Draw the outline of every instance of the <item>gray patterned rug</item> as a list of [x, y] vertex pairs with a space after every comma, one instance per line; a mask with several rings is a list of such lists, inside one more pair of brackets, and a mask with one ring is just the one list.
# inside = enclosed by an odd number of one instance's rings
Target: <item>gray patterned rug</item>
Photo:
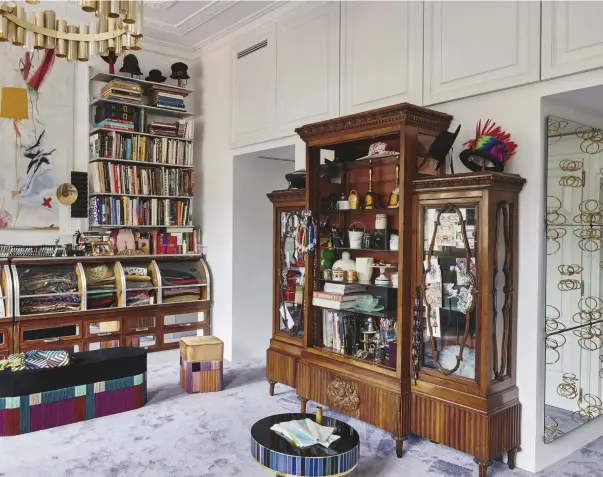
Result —
[[[0, 477], [98, 476], [133, 477], [224, 477], [228, 476], [267, 477], [274, 475], [253, 463], [249, 454], [249, 430], [254, 422], [268, 415], [286, 412], [298, 412], [299, 406], [294, 390], [277, 384], [274, 398], [269, 398], [263, 363], [254, 361], [225, 364], [225, 391], [218, 393], [187, 395], [178, 386], [178, 350], [149, 354], [148, 389], [149, 403], [139, 410], [16, 437], [0, 438]], [[377, 477], [423, 476], [468, 477], [478, 475], [471, 456], [413, 437], [404, 445], [407, 450], [403, 459], [396, 459], [393, 439], [382, 430], [343, 416], [361, 435], [361, 462], [353, 475]], [[603, 477], [603, 437], [538, 475], [550, 477]], [[524, 477], [532, 474], [517, 469], [511, 472], [502, 462], [497, 462], [490, 468], [489, 477]]]

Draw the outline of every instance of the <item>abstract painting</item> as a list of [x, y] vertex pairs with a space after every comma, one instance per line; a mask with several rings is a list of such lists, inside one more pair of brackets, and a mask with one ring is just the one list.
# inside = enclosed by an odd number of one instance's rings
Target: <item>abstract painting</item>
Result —
[[39, 50], [31, 52], [5, 43], [0, 45], [0, 228], [19, 229], [59, 229], [59, 204], [56, 198], [56, 188], [63, 180], [72, 162], [73, 140], [73, 102], [74, 66], [64, 61], [55, 61], [55, 50]]

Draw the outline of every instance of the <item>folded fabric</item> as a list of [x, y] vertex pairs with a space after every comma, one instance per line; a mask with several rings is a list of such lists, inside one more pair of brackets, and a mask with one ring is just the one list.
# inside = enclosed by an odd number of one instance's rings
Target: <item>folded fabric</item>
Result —
[[0, 371], [6, 370], [17, 371], [28, 370], [49, 369], [68, 366], [71, 362], [71, 356], [67, 351], [61, 350], [34, 350], [16, 354], [10, 355], [7, 360], [0, 360]]
[[169, 303], [174, 302], [191, 301], [200, 300], [200, 296], [198, 295], [191, 294], [189, 295], [184, 295], [173, 297], [164, 298], [162, 302]]
[[109, 279], [115, 280], [114, 274], [112, 269], [109, 265], [105, 264], [101, 264], [99, 265], [93, 266], [85, 268], [85, 274], [88, 284], [98, 283], [103, 281]]
[[272, 430], [286, 439], [297, 447], [306, 447], [319, 444], [327, 448], [341, 436], [333, 435], [334, 428], [320, 425], [308, 418], [305, 419], [289, 421], [276, 424], [271, 427]]
[[132, 281], [136, 282], [137, 281], [142, 282], [147, 281], [151, 281], [151, 277], [149, 276], [128, 275], [127, 275], [125, 278], [126, 278], [126, 281]]
[[124, 266], [123, 268], [125, 276], [145, 276], [149, 273], [146, 267]]

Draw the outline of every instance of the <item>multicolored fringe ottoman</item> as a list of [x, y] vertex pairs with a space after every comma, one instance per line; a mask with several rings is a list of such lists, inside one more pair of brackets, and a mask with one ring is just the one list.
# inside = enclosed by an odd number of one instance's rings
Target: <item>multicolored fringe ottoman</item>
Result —
[[71, 367], [15, 372], [6, 371], [0, 372], [0, 436], [12, 436], [64, 425], [136, 409], [147, 403], [146, 362], [146, 351], [138, 348], [113, 348], [75, 354]]
[[195, 337], [185, 337], [180, 339], [180, 386], [188, 393], [210, 392], [221, 391], [223, 387], [223, 342], [218, 338], [211, 336], [197, 336]]

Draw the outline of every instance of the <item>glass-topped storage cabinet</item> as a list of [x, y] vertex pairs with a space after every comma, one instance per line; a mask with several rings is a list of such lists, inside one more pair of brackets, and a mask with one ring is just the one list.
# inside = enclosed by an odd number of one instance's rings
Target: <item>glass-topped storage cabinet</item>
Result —
[[[11, 295], [1, 297], [5, 312], [12, 316], [13, 306], [16, 323], [14, 334], [15, 351], [60, 348], [75, 352], [123, 346], [135, 346], [153, 350], [177, 347], [180, 337], [206, 335], [210, 333], [210, 276], [208, 267], [202, 254], [145, 256], [144, 255], [41, 258], [16, 258], [10, 260], [10, 269], [6, 266], [3, 279], [7, 284], [12, 282]], [[3, 348], [2, 339], [9, 343], [10, 337], [4, 330], [0, 316], [0, 356]], [[15, 299], [14, 306], [10, 297], [13, 292]]]
[[[500, 173], [479, 172], [413, 180], [413, 269], [414, 303], [412, 331], [412, 389], [413, 409], [432, 411], [412, 413], [412, 431], [419, 435], [474, 455], [480, 469], [480, 476], [485, 477], [490, 461], [507, 451], [511, 467], [520, 444], [520, 405], [515, 384], [516, 350], [517, 223], [518, 197], [525, 181], [517, 175]], [[464, 429], [462, 440], [456, 437], [456, 429]]]
[[0, 259], [0, 359], [6, 359], [8, 355], [12, 352], [12, 340], [14, 315], [13, 310], [13, 296], [12, 277], [8, 260], [4, 259]]
[[271, 345], [267, 352], [267, 378], [269, 382], [269, 392], [272, 396], [276, 382], [295, 387], [296, 359], [300, 356], [303, 345], [305, 292], [305, 260], [301, 247], [299, 230], [302, 219], [302, 212], [305, 208], [305, 189], [291, 189], [271, 192], [268, 197], [273, 204], [274, 217], [273, 260], [273, 283], [274, 287], [272, 312], [273, 330]]

